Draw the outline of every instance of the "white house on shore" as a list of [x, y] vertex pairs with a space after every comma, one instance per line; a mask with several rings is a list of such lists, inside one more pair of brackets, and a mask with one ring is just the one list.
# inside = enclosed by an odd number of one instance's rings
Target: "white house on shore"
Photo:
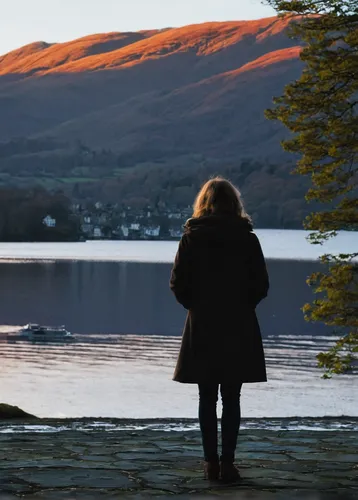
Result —
[[175, 228], [170, 228], [169, 232], [171, 237], [174, 238], [179, 238], [181, 237], [183, 233], [182, 229], [177, 229], [179, 228], [173, 229]]
[[121, 228], [120, 228], [124, 237], [127, 238], [129, 234], [129, 229], [126, 225], [122, 225]]
[[100, 227], [94, 227], [93, 232], [94, 239], [95, 238], [102, 238], [103, 234], [102, 235], [102, 231]]
[[43, 220], [43, 224], [47, 226], [48, 228], [52, 228], [56, 227], [56, 219], [53, 218], [49, 215], [47, 215]]
[[155, 226], [157, 227], [149, 227], [145, 228], [144, 233], [145, 236], [148, 237], [159, 237], [160, 233], [160, 226]]

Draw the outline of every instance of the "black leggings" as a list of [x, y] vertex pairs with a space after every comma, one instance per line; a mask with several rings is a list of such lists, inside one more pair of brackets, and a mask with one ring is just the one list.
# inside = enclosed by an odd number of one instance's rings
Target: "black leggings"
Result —
[[[220, 458], [223, 461], [233, 463], [235, 459], [235, 453], [241, 417], [240, 404], [240, 397], [242, 384], [229, 384], [220, 384], [220, 389], [223, 408], [221, 422], [222, 448], [222, 454]], [[218, 443], [217, 406], [219, 384], [205, 383], [199, 385], [199, 417], [204, 453], [204, 460], [210, 462], [218, 460]]]

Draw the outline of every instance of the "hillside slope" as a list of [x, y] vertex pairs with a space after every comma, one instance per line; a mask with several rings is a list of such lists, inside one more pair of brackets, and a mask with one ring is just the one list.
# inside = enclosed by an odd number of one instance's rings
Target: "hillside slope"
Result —
[[[126, 141], [126, 136], [134, 130], [137, 150], [148, 141], [155, 143], [157, 139], [148, 137], [150, 126], [155, 130], [167, 127], [169, 120], [178, 132], [185, 134], [193, 120], [199, 136], [210, 135], [210, 143], [200, 145], [200, 152], [206, 154], [206, 146], [212, 149], [218, 121], [239, 138], [247, 128], [248, 122], [252, 125], [248, 147], [256, 148], [257, 140], [262, 136], [261, 127], [269, 131], [271, 127], [275, 136], [275, 125], [266, 123], [263, 118], [263, 109], [270, 105], [273, 95], [279, 94], [286, 83], [296, 77], [300, 72], [299, 50], [286, 35], [287, 21], [275, 18], [244, 22], [210, 23], [154, 32], [94, 35], [63, 44], [33, 44], [0, 58], [0, 141], [7, 141], [14, 137], [44, 134], [74, 140], [94, 141], [96, 147], [103, 145], [122, 152], [132, 148], [132, 140]], [[146, 137], [140, 136], [144, 128]], [[100, 131], [97, 122], [98, 118], [101, 124]]]
[[[0, 57], [0, 184], [14, 182], [22, 185], [39, 180], [50, 187], [63, 183], [67, 190], [78, 184], [75, 191], [95, 196], [118, 191], [143, 198], [153, 195], [153, 186], [143, 193], [134, 185], [145, 181], [149, 172], [152, 179], [163, 178], [162, 192], [174, 176], [178, 182], [179, 169], [184, 169], [191, 192], [199, 168], [219, 172], [221, 166], [237, 168], [248, 158], [256, 170], [238, 178], [244, 185], [247, 177], [258, 173], [262, 165], [281, 165], [288, 161], [279, 144], [286, 133], [281, 125], [265, 120], [264, 110], [271, 106], [273, 96], [280, 95], [285, 85], [299, 76], [303, 66], [299, 56], [301, 48], [287, 36], [288, 21], [274, 17], [255, 21], [239, 22], [207, 23], [179, 28], [128, 33], [96, 34], [66, 43], [50, 44], [37, 42]], [[299, 182], [288, 180], [288, 167], [279, 174], [287, 182]], [[104, 185], [114, 179], [117, 189]], [[269, 183], [267, 172], [260, 177]]]
[[47, 44], [43, 42], [34, 43], [14, 51], [0, 59], [0, 75], [12, 74], [33, 75], [39, 73], [44, 74], [58, 68], [66, 70], [68, 64], [83, 59], [87, 60], [84, 67], [91, 56], [98, 55], [102, 58], [104, 54], [111, 53], [136, 42], [143, 40], [155, 34], [155, 32], [147, 33], [137, 33], [118, 33], [98, 34], [92, 35], [69, 42], [57, 44]]

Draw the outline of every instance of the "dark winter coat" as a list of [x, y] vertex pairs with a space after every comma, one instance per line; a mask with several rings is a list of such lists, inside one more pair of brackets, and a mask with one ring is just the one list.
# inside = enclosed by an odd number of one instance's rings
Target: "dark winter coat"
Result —
[[237, 216], [220, 215], [212, 215], [188, 220], [178, 249], [171, 275], [170, 286], [177, 299], [188, 311], [178, 360], [174, 376], [175, 381], [186, 383], [217, 382], [262, 382], [267, 380], [264, 355], [260, 330], [255, 310], [260, 301], [268, 295], [269, 283], [265, 262], [259, 241], [248, 221]]

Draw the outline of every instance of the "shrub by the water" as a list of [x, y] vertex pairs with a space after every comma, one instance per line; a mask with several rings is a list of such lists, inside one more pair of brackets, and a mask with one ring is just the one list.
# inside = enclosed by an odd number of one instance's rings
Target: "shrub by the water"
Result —
[[21, 419], [36, 419], [37, 417], [28, 413], [25, 412], [16, 406], [13, 406], [5, 404], [0, 404], [0, 420]]

